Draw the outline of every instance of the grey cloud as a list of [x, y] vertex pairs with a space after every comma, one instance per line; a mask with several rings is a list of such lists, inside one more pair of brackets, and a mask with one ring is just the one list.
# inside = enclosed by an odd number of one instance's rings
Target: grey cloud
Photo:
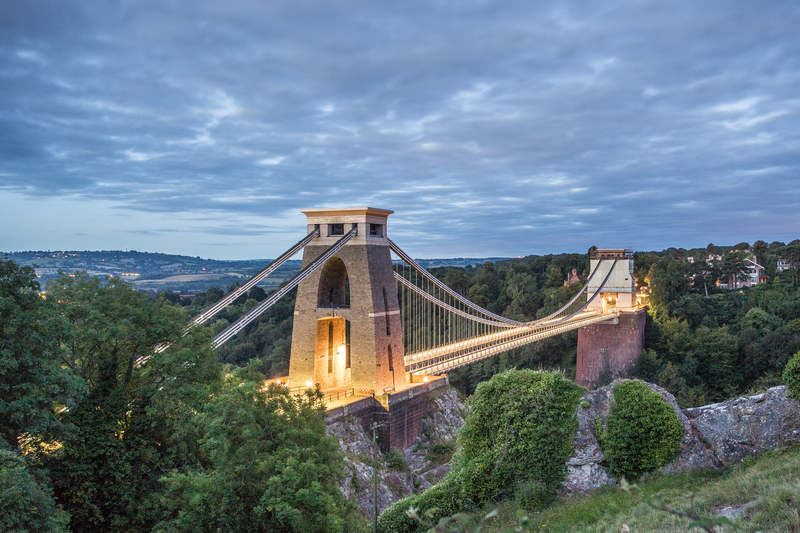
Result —
[[[369, 204], [394, 209], [393, 234], [424, 256], [446, 251], [457, 255], [537, 253], [581, 249], [600, 240], [656, 247], [754, 239], [760, 227], [776, 233], [764, 238], [796, 238], [800, 223], [773, 224], [776, 213], [789, 213], [800, 201], [795, 183], [800, 163], [800, 66], [799, 9], [794, 3], [623, 1], [611, 2], [403, 2], [188, 2], [46, 3], [37, 0], [15, 8], [0, 26], [0, 189], [36, 196], [75, 194], [87, 199], [116, 201], [120, 208], [142, 213], [225, 213], [255, 215], [282, 213], [310, 206]], [[205, 234], [257, 234], [260, 228], [203, 228]]]

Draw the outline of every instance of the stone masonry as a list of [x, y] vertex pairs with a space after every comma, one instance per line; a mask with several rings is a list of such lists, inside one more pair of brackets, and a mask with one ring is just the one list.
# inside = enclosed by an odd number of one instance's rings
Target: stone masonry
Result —
[[[321, 235], [304, 248], [303, 269], [341, 238], [342, 227], [346, 233], [356, 224], [359, 235], [349, 242], [324, 266], [300, 283], [296, 300], [289, 373], [293, 385], [304, 385], [310, 381], [324, 389], [347, 385], [364, 394], [374, 391], [376, 395], [406, 388], [406, 382], [400, 313], [387, 238], [387, 218], [392, 211], [370, 208], [304, 210], [308, 220], [308, 232], [319, 226]], [[350, 367], [345, 365], [347, 350], [343, 340], [348, 321], [350, 329]], [[334, 320], [332, 342], [328, 322]], [[349, 287], [349, 300], [344, 294]]]
[[608, 372], [613, 376], [623, 375], [629, 370], [644, 348], [644, 337], [646, 321], [646, 312], [643, 308], [635, 311], [621, 311], [616, 324], [599, 323], [579, 328], [578, 333], [578, 343], [576, 367], [576, 382], [580, 385], [590, 388], [598, 383], [599, 379], [604, 372]]

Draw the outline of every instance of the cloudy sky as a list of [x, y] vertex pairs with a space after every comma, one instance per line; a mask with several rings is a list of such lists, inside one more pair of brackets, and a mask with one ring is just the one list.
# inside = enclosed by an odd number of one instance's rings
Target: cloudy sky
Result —
[[800, 8], [797, 0], [756, 2], [685, 0], [624, 1], [316, 0], [115, 0], [0, 0], [0, 250], [63, 249], [133, 249], [228, 259], [275, 257], [299, 239], [305, 230], [301, 207], [369, 206], [391, 209], [390, 236], [415, 257], [504, 256], [583, 251], [591, 245], [642, 249], [796, 239], [800, 233]]

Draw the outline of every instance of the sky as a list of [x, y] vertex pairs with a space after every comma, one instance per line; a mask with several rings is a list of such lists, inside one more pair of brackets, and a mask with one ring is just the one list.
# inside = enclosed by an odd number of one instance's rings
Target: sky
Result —
[[0, 247], [1, 251], [131, 249], [224, 259], [275, 258], [305, 235], [304, 207], [365, 206], [392, 209], [388, 236], [414, 257], [487, 257], [586, 251], [591, 246], [648, 250], [800, 239], [800, 2], [679, 0], [603, 1], [337, 0], [186, 0], [0, 0]]

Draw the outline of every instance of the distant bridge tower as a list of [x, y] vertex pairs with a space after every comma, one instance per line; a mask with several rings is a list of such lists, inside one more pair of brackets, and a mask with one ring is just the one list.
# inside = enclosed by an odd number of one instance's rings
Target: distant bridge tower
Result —
[[350, 386], [359, 391], [373, 391], [377, 396], [406, 388], [406, 379], [400, 314], [387, 234], [387, 218], [394, 211], [365, 207], [354, 208], [310, 209], [301, 211], [307, 216], [308, 231], [320, 229], [320, 236], [305, 247], [302, 264], [303, 269], [350, 231], [357, 227], [357, 236], [349, 241], [319, 269], [299, 284], [295, 307], [289, 376], [293, 386], [319, 385], [323, 390]]
[[576, 372], [576, 381], [581, 385], [588, 387], [595, 386], [603, 374], [618, 375], [623, 374], [629, 370], [644, 347], [644, 332], [646, 321], [646, 313], [637, 300], [635, 279], [633, 273], [633, 253], [628, 249], [598, 249], [593, 252], [590, 258], [592, 272], [599, 265], [599, 270], [589, 284], [586, 295], [591, 298], [614, 265], [609, 278], [598, 297], [593, 300], [588, 309], [603, 312], [617, 311], [618, 317], [614, 323], [600, 323], [583, 327], [578, 330], [578, 342]]

